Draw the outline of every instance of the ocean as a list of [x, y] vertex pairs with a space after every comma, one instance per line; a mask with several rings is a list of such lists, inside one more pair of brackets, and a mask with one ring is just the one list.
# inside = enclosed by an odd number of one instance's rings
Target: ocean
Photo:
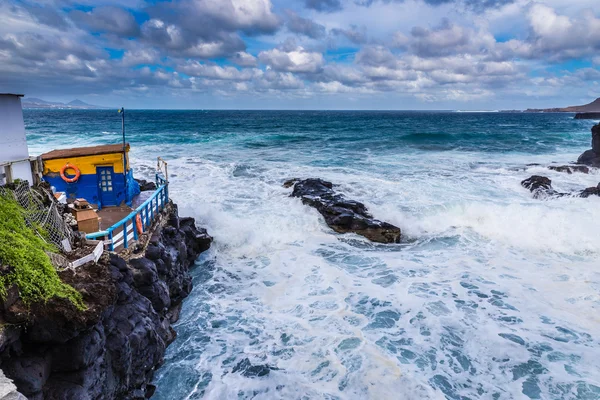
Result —
[[[548, 170], [545, 165], [569, 163], [590, 147], [592, 121], [574, 120], [572, 114], [332, 111], [188, 111], [126, 110], [126, 128], [135, 176], [152, 180], [157, 155], [169, 162], [170, 194], [183, 216], [192, 216], [216, 238], [210, 251], [202, 255], [193, 271], [194, 289], [183, 305], [176, 341], [168, 348], [163, 366], [156, 372], [157, 399], [600, 399], [600, 198], [537, 200], [519, 182], [532, 175], [548, 176], [558, 191], [579, 190], [599, 184], [600, 172], [566, 174]], [[375, 244], [359, 236], [334, 234], [315, 210], [304, 205], [281, 186], [286, 179], [316, 177], [331, 181], [345, 196], [365, 203], [375, 217], [399, 226], [403, 232], [402, 244]], [[55, 148], [121, 142], [121, 119], [115, 110], [24, 110], [29, 149], [33, 155]], [[266, 376], [246, 377], [234, 368], [246, 358], [253, 364], [273, 367]]]

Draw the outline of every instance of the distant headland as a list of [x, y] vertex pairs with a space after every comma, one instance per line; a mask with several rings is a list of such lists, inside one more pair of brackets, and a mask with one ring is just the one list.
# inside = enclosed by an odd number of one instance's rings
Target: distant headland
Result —
[[61, 109], [100, 109], [107, 108], [101, 106], [93, 105], [89, 104], [77, 99], [70, 102], [69, 103], [53, 102], [48, 101], [37, 98], [22, 98], [22, 108], [38, 108]]
[[596, 113], [600, 112], [600, 98], [597, 99], [590, 103], [585, 105], [577, 106], [572, 106], [561, 108], [536, 109], [528, 109], [524, 112], [535, 112], [539, 113], [556, 112], [582, 113]]

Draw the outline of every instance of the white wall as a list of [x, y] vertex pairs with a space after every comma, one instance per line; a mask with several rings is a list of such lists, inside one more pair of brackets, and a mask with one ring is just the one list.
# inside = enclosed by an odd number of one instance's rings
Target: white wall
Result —
[[[0, 94], [0, 162], [21, 160], [29, 157], [29, 154], [27, 145], [20, 97], [11, 95]], [[33, 180], [29, 161], [17, 163], [12, 165], [12, 175], [13, 179], [17, 179], [28, 180], [31, 185]], [[0, 173], [4, 173], [4, 168], [0, 167]]]

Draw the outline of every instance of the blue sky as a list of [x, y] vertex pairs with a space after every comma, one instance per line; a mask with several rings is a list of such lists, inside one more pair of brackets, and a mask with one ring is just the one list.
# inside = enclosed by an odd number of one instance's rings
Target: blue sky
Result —
[[586, 103], [600, 96], [600, 10], [593, 0], [550, 1], [498, 0], [151, 0], [6, 0], [0, 3], [0, 91], [22, 92], [29, 96], [64, 102], [77, 98], [94, 104], [135, 108], [404, 109], [502, 109], [563, 106]]

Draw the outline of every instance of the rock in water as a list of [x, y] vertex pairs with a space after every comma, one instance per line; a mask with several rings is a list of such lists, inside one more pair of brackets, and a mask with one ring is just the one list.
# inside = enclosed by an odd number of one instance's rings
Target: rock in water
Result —
[[541, 198], [559, 196], [564, 195], [555, 191], [552, 186], [552, 182], [549, 178], [541, 176], [535, 175], [529, 178], [522, 181], [521, 185], [533, 193], [533, 197], [537, 199]]
[[566, 165], [558, 166], [552, 165], [547, 167], [549, 168], [547, 169], [553, 170], [559, 172], [565, 172], [569, 174], [571, 174], [574, 172], [578, 172], [586, 174], [588, 174], [590, 170], [587, 166], [581, 165]]
[[558, 192], [552, 187], [550, 178], [535, 175], [522, 181], [520, 185], [530, 190], [533, 194], [533, 198], [540, 199], [552, 197], [558, 197], [569, 196], [586, 198], [592, 196], [600, 196], [600, 183], [595, 187], [591, 187], [579, 192], [563, 193]]
[[351, 232], [361, 235], [374, 242], [385, 243], [399, 243], [401, 236], [400, 228], [385, 222], [374, 219], [369, 213], [365, 205], [359, 202], [346, 199], [343, 195], [335, 193], [332, 183], [319, 179], [307, 179], [303, 180], [291, 180], [286, 182], [286, 187], [294, 187], [291, 196], [301, 198], [303, 203], [316, 208], [323, 216], [327, 224], [338, 233], [346, 233]]
[[585, 151], [579, 158], [577, 162], [578, 164], [582, 164], [589, 165], [595, 167], [600, 167], [600, 124], [599, 124], [592, 127], [592, 149]]
[[591, 187], [584, 190], [579, 194], [579, 197], [586, 198], [592, 196], [600, 196], [600, 183], [595, 187]]

